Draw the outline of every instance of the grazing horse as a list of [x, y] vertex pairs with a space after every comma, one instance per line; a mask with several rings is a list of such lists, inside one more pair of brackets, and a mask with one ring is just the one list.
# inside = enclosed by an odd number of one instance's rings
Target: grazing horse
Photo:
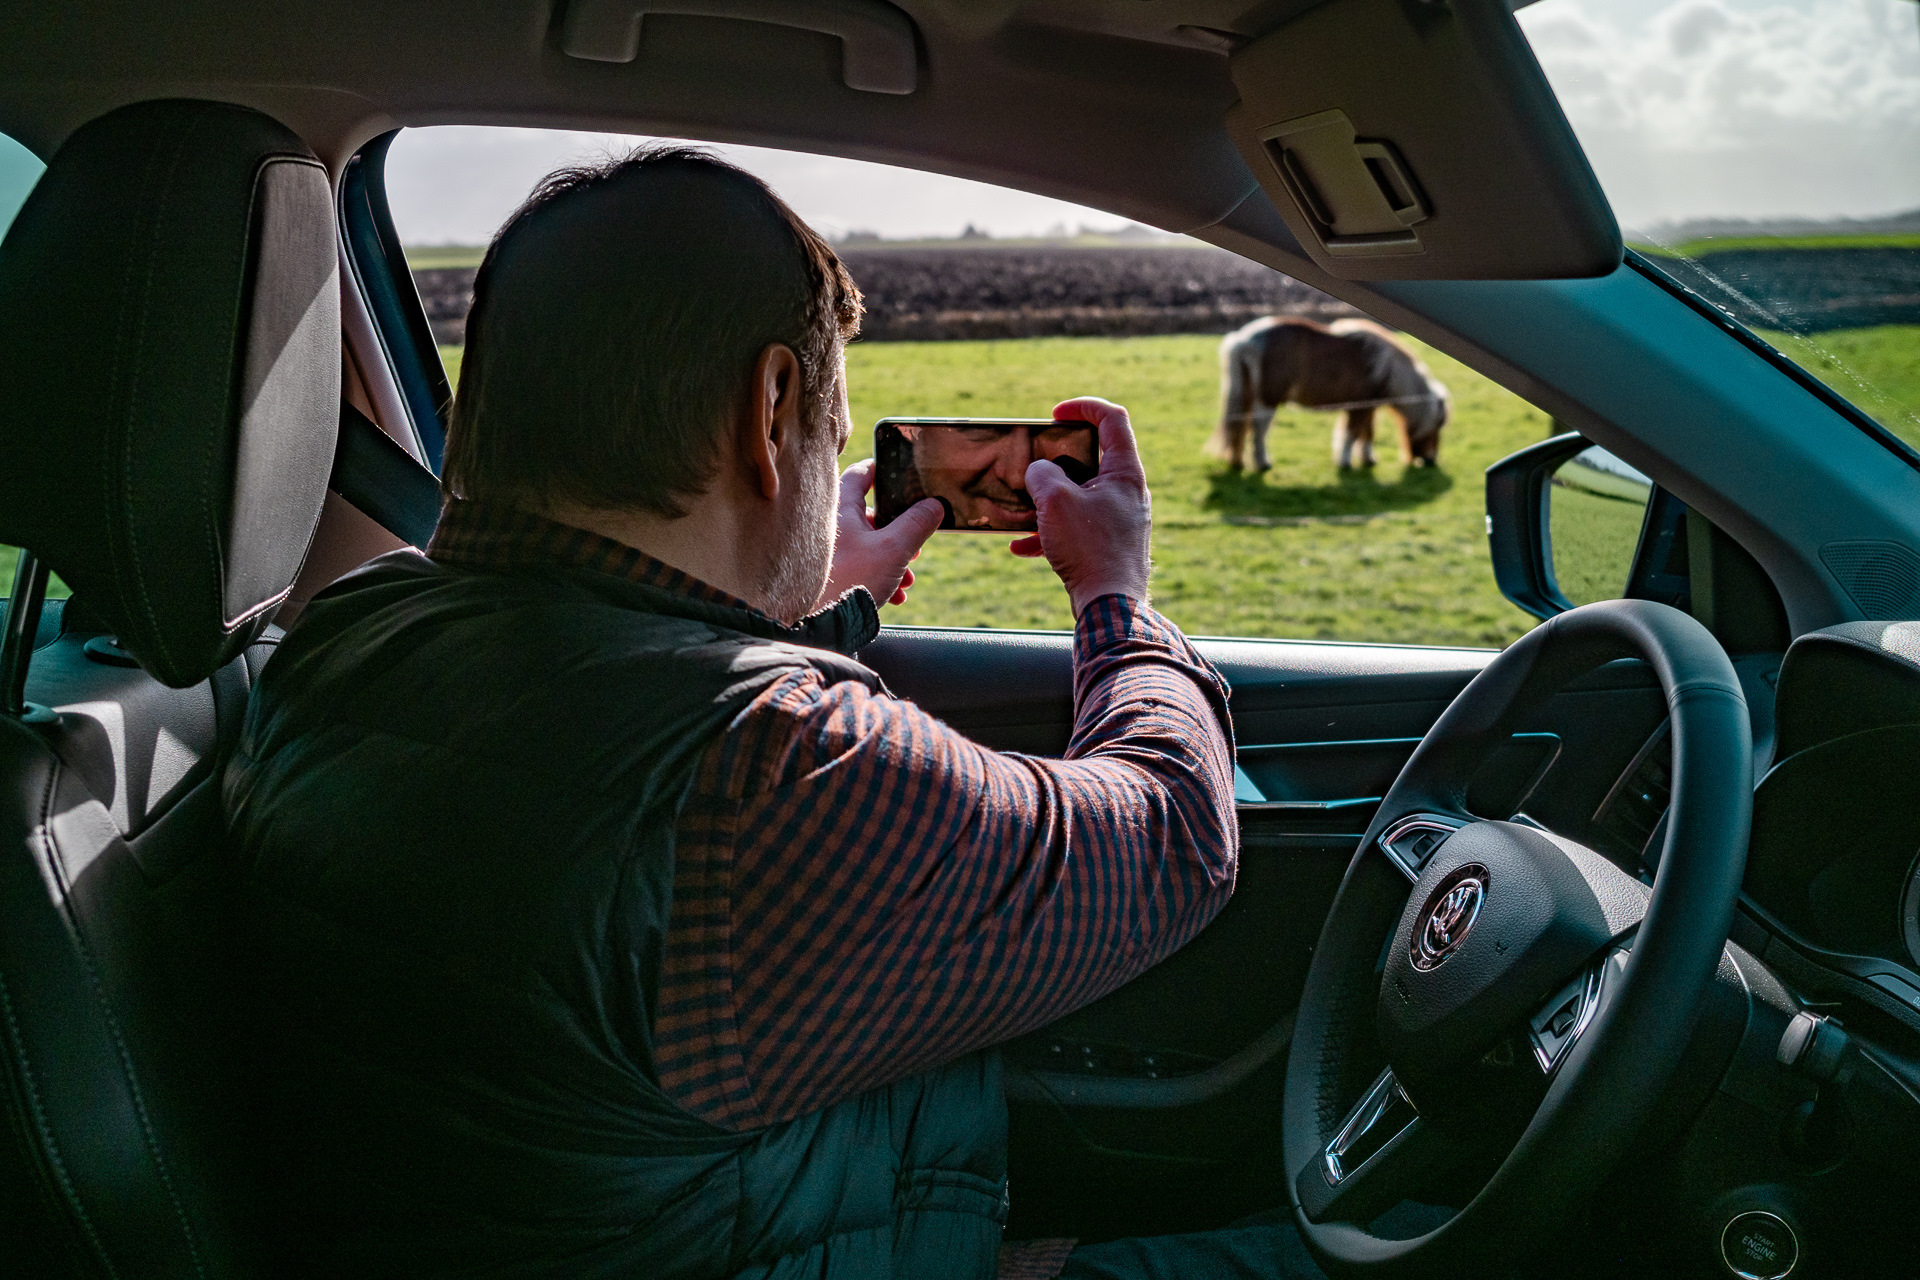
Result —
[[1276, 409], [1283, 404], [1338, 412], [1332, 442], [1334, 460], [1339, 468], [1374, 464], [1373, 421], [1377, 408], [1390, 408], [1400, 420], [1401, 460], [1411, 466], [1436, 466], [1440, 432], [1450, 414], [1450, 394], [1415, 355], [1387, 330], [1365, 319], [1340, 319], [1328, 325], [1301, 318], [1267, 317], [1253, 321], [1225, 337], [1221, 345], [1223, 400], [1221, 422], [1206, 450], [1241, 470], [1246, 439], [1251, 434], [1254, 470], [1269, 470], [1266, 436]]

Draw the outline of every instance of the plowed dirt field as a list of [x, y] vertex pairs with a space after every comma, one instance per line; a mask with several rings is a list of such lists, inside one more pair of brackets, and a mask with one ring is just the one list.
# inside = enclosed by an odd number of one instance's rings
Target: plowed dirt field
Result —
[[[1223, 333], [1259, 315], [1282, 313], [1327, 317], [1356, 314], [1350, 307], [1291, 278], [1221, 250], [1205, 246], [845, 248], [842, 255], [866, 297], [865, 340], [878, 341]], [[472, 267], [418, 269], [413, 273], [440, 343], [463, 343], [466, 314], [472, 299]]]

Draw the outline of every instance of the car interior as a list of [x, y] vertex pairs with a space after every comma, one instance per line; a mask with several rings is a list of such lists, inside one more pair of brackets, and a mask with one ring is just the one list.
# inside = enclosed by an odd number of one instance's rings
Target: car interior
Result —
[[[376, 553], [423, 544], [434, 526], [449, 384], [387, 208], [383, 165], [399, 129], [457, 123], [602, 130], [771, 146], [929, 170], [1066, 199], [1200, 239], [1309, 283], [1473, 366], [1551, 414], [1565, 431], [1487, 473], [1488, 554], [1503, 593], [1543, 622], [1506, 650], [1236, 638], [1197, 641], [1231, 683], [1242, 853], [1236, 895], [1215, 922], [1159, 968], [1070, 1017], [1007, 1045], [1012, 1238], [1104, 1238], [1213, 1229], [1258, 1214], [1289, 1214], [1332, 1274], [1847, 1275], [1910, 1269], [1920, 1109], [1920, 814], [1907, 750], [1920, 749], [1920, 453], [1632, 250], [1506, 0], [499, 0], [481, 4], [78, 0], [0, 12], [0, 129], [48, 164], [0, 247], [0, 542], [22, 549], [0, 645], [0, 1272], [52, 1276], [267, 1276], [298, 1243], [257, 1140], [274, 1106], [247, 1087], [248, 1018], [221, 827], [219, 768], [273, 644], [317, 591]], [[860, 657], [898, 691], [992, 748], [1059, 754], [1073, 726], [1070, 634], [890, 626]], [[1646, 481], [1646, 515], [1622, 600], [1574, 609], [1555, 577], [1548, 498], [1557, 470], [1596, 445]], [[1424, 929], [1484, 889], [1486, 965], [1421, 968]], [[1529, 885], [1509, 908], [1488, 880]]]

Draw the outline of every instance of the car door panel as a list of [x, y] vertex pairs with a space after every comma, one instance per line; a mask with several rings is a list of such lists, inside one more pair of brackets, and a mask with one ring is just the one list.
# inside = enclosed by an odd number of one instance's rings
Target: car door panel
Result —
[[[1227, 677], [1240, 771], [1241, 862], [1235, 896], [1212, 923], [1181, 950], [1126, 987], [1006, 1047], [1012, 1127], [1012, 1236], [1069, 1235], [1090, 1239], [1223, 1222], [1285, 1201], [1272, 1156], [1291, 1022], [1323, 920], [1375, 806], [1430, 724], [1493, 655], [1487, 650], [1279, 641], [1202, 639], [1195, 644]], [[1072, 637], [1061, 634], [891, 627], [861, 655], [894, 689], [990, 747], [1058, 754], [1072, 728]], [[1482, 766], [1468, 793], [1474, 812], [1502, 816], [1533, 805], [1550, 824], [1592, 832], [1592, 814], [1665, 716], [1657, 685], [1642, 665], [1624, 661], [1596, 670], [1557, 695]]]
[[[1202, 639], [1195, 645], [1219, 668], [1233, 690], [1231, 708], [1239, 745], [1417, 737], [1491, 657], [1489, 650], [1312, 642]], [[905, 627], [887, 628], [860, 656], [893, 689], [977, 740], [996, 749], [1058, 753], [1064, 750], [1072, 730], [1072, 637], [1066, 633]]]

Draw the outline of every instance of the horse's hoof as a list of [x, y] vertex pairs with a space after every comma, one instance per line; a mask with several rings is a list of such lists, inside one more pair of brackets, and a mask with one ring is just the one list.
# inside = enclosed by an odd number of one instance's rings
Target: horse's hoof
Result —
[[1263, 474], [1269, 471], [1271, 468], [1270, 464], [1261, 464], [1254, 468], [1255, 474]]

